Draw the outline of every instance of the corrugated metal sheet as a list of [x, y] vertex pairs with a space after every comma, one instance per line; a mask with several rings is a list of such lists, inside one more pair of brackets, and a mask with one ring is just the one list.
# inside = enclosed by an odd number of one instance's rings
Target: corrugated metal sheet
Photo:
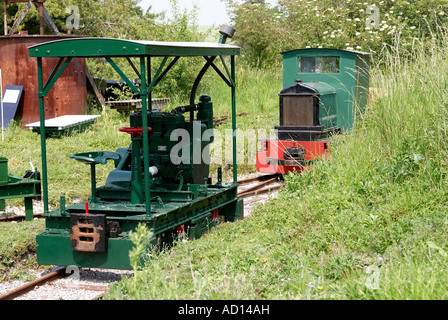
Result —
[[[44, 43], [50, 41], [71, 38], [74, 36], [59, 36], [50, 35], [46, 36], [33, 35], [13, 36], [0, 37], [0, 68], [2, 72], [3, 85], [24, 85], [22, 101], [16, 116], [22, 120], [22, 126], [39, 120], [39, 111], [37, 73], [37, 59], [29, 57], [29, 47], [35, 45]], [[69, 65], [55, 85], [45, 98], [45, 119], [66, 115], [86, 114], [87, 105], [86, 72], [85, 59], [79, 58], [75, 58]], [[43, 66], [44, 81], [48, 78], [59, 59], [55, 58], [53, 59], [44, 59]]]

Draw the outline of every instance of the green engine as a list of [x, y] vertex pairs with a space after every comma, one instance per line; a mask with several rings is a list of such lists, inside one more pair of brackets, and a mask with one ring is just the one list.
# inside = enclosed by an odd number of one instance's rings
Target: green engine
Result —
[[[176, 108], [171, 113], [155, 111], [151, 111], [147, 113], [149, 131], [149, 158], [151, 178], [150, 190], [165, 189], [181, 190], [185, 184], [200, 184], [209, 183], [209, 160], [210, 156], [208, 146], [213, 141], [213, 108], [210, 96], [204, 95], [199, 98], [199, 104]], [[115, 192], [119, 192], [122, 199], [127, 193], [136, 202], [143, 202], [142, 192], [144, 183], [142, 179], [143, 175], [143, 145], [141, 132], [143, 112], [137, 112], [130, 115], [130, 127], [119, 129], [131, 134], [132, 143], [130, 147], [118, 149], [119, 160], [115, 161], [116, 169], [110, 172], [105, 185], [97, 189], [98, 198], [109, 198], [112, 192], [114, 194], [112, 198], [116, 199]], [[184, 113], [197, 111], [195, 121], [186, 121]]]
[[[222, 222], [232, 222], [244, 217], [243, 199], [238, 198], [236, 151], [236, 137], [233, 138], [233, 183], [223, 183], [221, 168], [217, 168], [217, 181], [212, 182], [210, 178], [210, 156], [209, 145], [213, 140], [213, 107], [210, 97], [205, 95], [196, 100], [197, 89], [205, 74], [212, 66], [231, 89], [232, 131], [236, 131], [236, 105], [235, 56], [240, 54], [240, 47], [225, 44], [226, 39], [233, 37], [234, 29], [223, 25], [218, 44], [200, 43], [124, 40], [96, 38], [58, 40], [30, 48], [30, 57], [37, 57], [39, 84], [48, 83], [39, 90], [40, 114], [43, 121], [45, 106], [45, 96], [73, 57], [103, 57], [141, 100], [142, 112], [131, 113], [128, 127], [120, 128], [123, 135], [129, 134], [131, 144], [113, 151], [100, 151], [76, 153], [69, 156], [90, 167], [91, 198], [66, 206], [65, 195], [60, 195], [60, 206], [55, 210], [49, 211], [45, 134], [45, 126], [41, 125], [42, 173], [42, 184], [46, 229], [36, 237], [38, 264], [113, 269], [132, 269], [129, 253], [134, 247], [131, 234], [143, 223], [152, 234], [145, 249], [162, 248], [186, 237], [195, 239]], [[194, 81], [190, 94], [189, 105], [178, 107], [170, 112], [160, 112], [152, 110], [150, 100], [152, 90], [172, 68], [178, 58], [203, 57], [206, 61]], [[133, 69], [138, 70], [130, 58], [134, 58], [140, 61], [139, 79], [142, 86], [138, 89], [115, 62], [116, 58], [126, 58]], [[104, 184], [96, 186], [96, 167], [107, 163], [112, 160], [114, 165]], [[46, 83], [43, 79], [42, 58], [61, 58]], [[154, 76], [150, 77], [151, 58], [163, 58]], [[215, 65], [214, 60], [219, 60], [227, 70], [227, 76]], [[227, 67], [226, 57], [230, 58], [230, 71]]]
[[[237, 184], [223, 184], [221, 170], [218, 168], [218, 181], [212, 184], [209, 174], [209, 145], [213, 139], [213, 120], [212, 103], [209, 96], [203, 94], [197, 104], [176, 108], [171, 112], [148, 111], [146, 115], [148, 126], [148, 142], [149, 170], [145, 170], [143, 127], [144, 113], [137, 112], [130, 115], [130, 126], [119, 130], [131, 135], [131, 143], [130, 148], [120, 148], [114, 152], [102, 151], [72, 154], [71, 158], [91, 166], [92, 196], [87, 202], [65, 206], [65, 198], [61, 197], [61, 208], [46, 215], [46, 230], [36, 238], [38, 245], [38, 263], [43, 264], [70, 265], [119, 269], [131, 269], [128, 252], [134, 247], [129, 234], [142, 222], [154, 233], [147, 246], [166, 246], [185, 233], [194, 240], [222, 221], [234, 221], [243, 217], [243, 201], [237, 197]], [[105, 164], [110, 160], [114, 160], [115, 167], [109, 174], [105, 184], [100, 187], [96, 187], [95, 168], [97, 164]], [[146, 203], [145, 171], [149, 171], [150, 204]], [[188, 121], [185, 116], [185, 112], [190, 112], [190, 118], [195, 121]], [[150, 214], [146, 212], [149, 204]]]

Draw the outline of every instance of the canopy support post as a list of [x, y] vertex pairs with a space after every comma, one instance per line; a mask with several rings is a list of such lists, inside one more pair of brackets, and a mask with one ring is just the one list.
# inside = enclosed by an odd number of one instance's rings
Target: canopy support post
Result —
[[231, 77], [232, 85], [231, 89], [232, 93], [232, 119], [233, 141], [233, 180], [234, 184], [237, 184], [237, 178], [238, 180], [237, 171], [237, 155], [236, 150], [237, 146], [236, 133], [236, 84], [235, 77], [236, 79], [235, 70], [235, 57], [233, 54], [231, 57]]
[[147, 103], [147, 97], [148, 93], [146, 81], [146, 64], [144, 56], [140, 57], [140, 62], [141, 86], [140, 95], [142, 102], [142, 121], [143, 133], [144, 167], [145, 195], [146, 209], [146, 214], [148, 217], [151, 213], [150, 181], [149, 162], [149, 142], [148, 125], [147, 110], [148, 112]]
[[46, 144], [45, 121], [45, 115], [44, 96], [45, 98], [43, 83], [43, 77], [42, 58], [38, 56], [37, 60], [38, 72], [38, 91], [39, 103], [40, 123], [41, 145], [42, 169], [42, 189], [44, 205], [44, 213], [49, 213], [48, 198], [48, 192], [47, 169]]

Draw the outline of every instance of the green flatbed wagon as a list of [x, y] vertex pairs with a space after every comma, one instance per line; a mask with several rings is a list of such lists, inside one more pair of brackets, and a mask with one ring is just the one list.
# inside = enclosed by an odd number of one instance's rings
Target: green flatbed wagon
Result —
[[[46, 223], [46, 230], [37, 236], [37, 258], [39, 264], [104, 268], [130, 269], [129, 252], [133, 246], [129, 235], [142, 222], [154, 233], [148, 246], [168, 244], [182, 235], [197, 238], [212, 227], [224, 221], [234, 221], [243, 217], [243, 202], [237, 196], [236, 135], [233, 136], [233, 183], [223, 183], [220, 168], [217, 181], [212, 183], [207, 159], [196, 159], [195, 154], [207, 154], [210, 141], [202, 139], [205, 133], [213, 132], [213, 104], [209, 96], [201, 95], [198, 102], [196, 98], [197, 88], [206, 71], [212, 67], [230, 88], [232, 99], [232, 129], [236, 131], [236, 116], [235, 57], [241, 52], [239, 47], [225, 44], [226, 39], [233, 36], [234, 29], [223, 26], [219, 43], [198, 43], [141, 41], [95, 38], [82, 38], [54, 41], [30, 47], [29, 55], [37, 58], [39, 88], [40, 126], [42, 157], [42, 192]], [[44, 98], [72, 59], [77, 57], [88, 58], [104, 58], [115, 70], [141, 100], [142, 110], [130, 115], [129, 127], [121, 128], [122, 133], [130, 135], [130, 146], [113, 151], [81, 152], [69, 156], [86, 165], [86, 176], [90, 171], [91, 183], [91, 198], [79, 203], [65, 207], [65, 198], [61, 197], [60, 208], [50, 212], [48, 208], [48, 176], [45, 125], [45, 112]], [[192, 57], [203, 57], [206, 62], [192, 85], [189, 104], [176, 108], [169, 113], [153, 110], [151, 106], [151, 92], [179, 60]], [[96, 186], [96, 166], [105, 164], [112, 160], [116, 169], [111, 171], [104, 186]], [[123, 58], [127, 60], [140, 80], [140, 86], [134, 84], [115, 63], [116, 58]], [[42, 61], [47, 58], [60, 58], [58, 63], [45, 83], [42, 72]], [[162, 61], [153, 77], [151, 73], [151, 62], [156, 57]], [[223, 63], [225, 71], [221, 71], [214, 62], [218, 58]], [[132, 58], [137, 58], [139, 66], [134, 65]], [[185, 112], [190, 114], [189, 121], [185, 118]], [[188, 139], [180, 139], [183, 133]]]
[[6, 211], [6, 199], [24, 198], [25, 212], [26, 221], [30, 221], [34, 219], [33, 212], [33, 199], [40, 197], [40, 188], [39, 173], [36, 171], [30, 171], [26, 173], [24, 177], [18, 177], [8, 172], [8, 159], [0, 156], [0, 211]]

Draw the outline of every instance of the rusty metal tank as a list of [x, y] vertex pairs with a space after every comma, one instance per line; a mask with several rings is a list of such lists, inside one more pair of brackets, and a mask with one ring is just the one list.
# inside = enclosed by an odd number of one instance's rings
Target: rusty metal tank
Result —
[[[22, 101], [16, 114], [16, 119], [22, 119], [22, 126], [34, 122], [39, 121], [39, 111], [37, 73], [37, 59], [29, 57], [29, 52], [28, 48], [33, 45], [40, 44], [45, 42], [68, 38], [72, 38], [75, 36], [55, 35], [24, 35], [16, 36], [0, 36], [0, 68], [2, 71], [3, 88], [7, 85], [24, 85]], [[45, 118], [50, 119], [58, 116], [84, 114], [86, 113], [87, 105], [86, 70], [85, 59], [73, 59], [49, 93], [45, 98]], [[44, 82], [48, 78], [59, 59], [44, 59], [43, 64], [43, 68]]]

